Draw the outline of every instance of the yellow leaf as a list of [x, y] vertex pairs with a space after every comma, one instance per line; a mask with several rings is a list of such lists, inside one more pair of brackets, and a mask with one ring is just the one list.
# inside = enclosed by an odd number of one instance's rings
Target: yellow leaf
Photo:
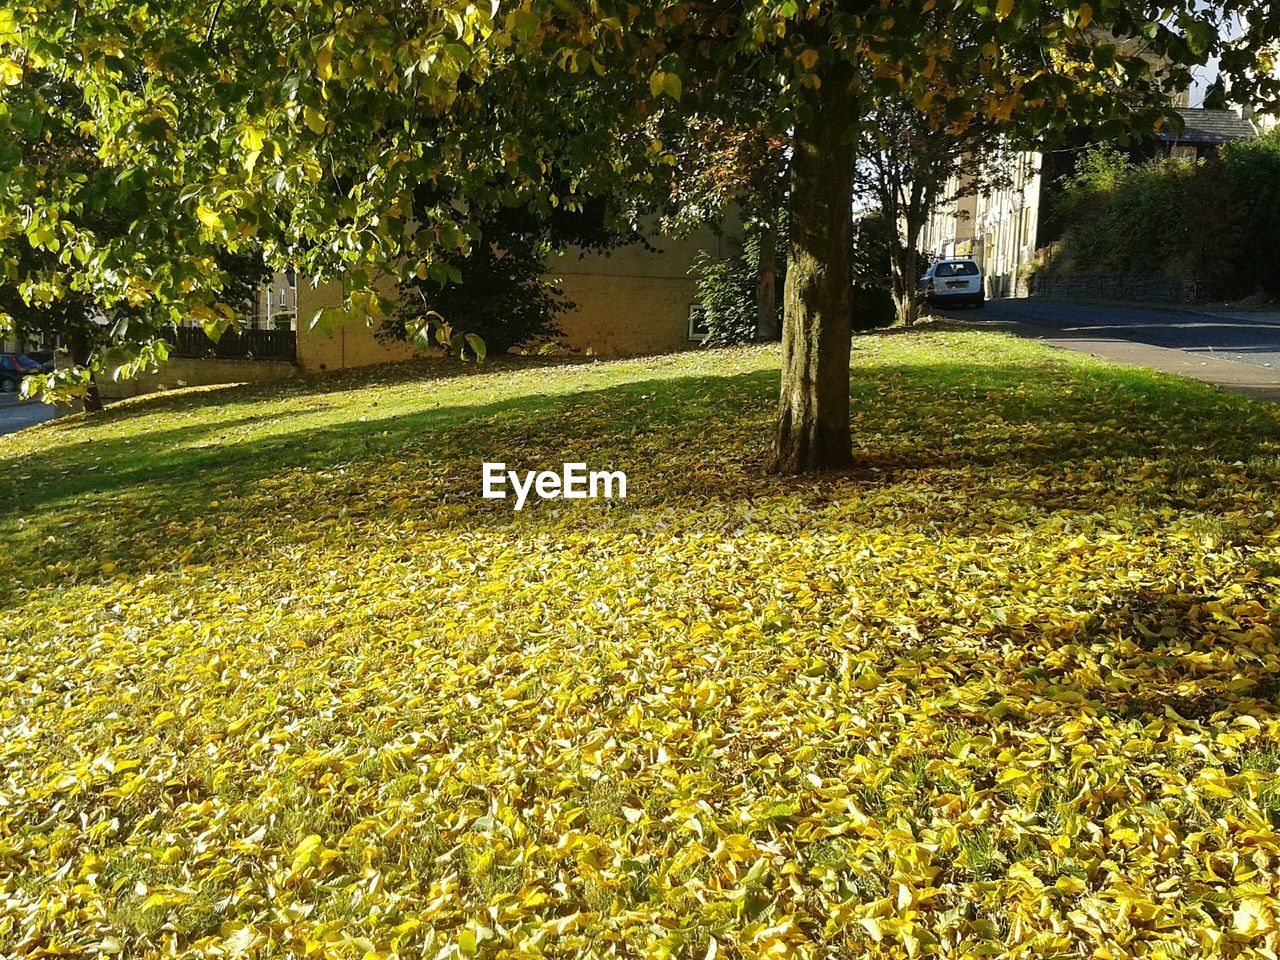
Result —
[[1236, 934], [1247, 937], [1260, 936], [1270, 931], [1275, 926], [1273, 913], [1261, 899], [1250, 898], [1242, 901], [1232, 914], [1232, 928]]
[[1058, 878], [1054, 885], [1055, 888], [1067, 894], [1079, 894], [1084, 892], [1086, 885], [1084, 881], [1076, 877], [1068, 875], [1063, 875]]
[[996, 8], [996, 15], [998, 20], [1003, 20], [1009, 16], [1013, 9], [1014, 4], [1014, 0], [998, 0]]
[[322, 80], [328, 80], [332, 78], [334, 74], [332, 66], [332, 41], [330, 40], [321, 46], [316, 55], [316, 72], [318, 77]]
[[458, 941], [459, 951], [462, 956], [469, 957], [476, 955], [478, 948], [476, 933], [470, 929], [463, 929], [458, 936]]
[[199, 220], [212, 230], [224, 230], [224, 221], [220, 215], [202, 203], [197, 206], [197, 215]]
[[883, 938], [883, 933], [881, 923], [879, 919], [872, 917], [859, 918], [858, 922], [867, 932], [875, 942], [880, 942]]
[[326, 130], [326, 121], [324, 116], [321, 112], [310, 106], [305, 106], [303, 113], [304, 124], [314, 133], [321, 136]]

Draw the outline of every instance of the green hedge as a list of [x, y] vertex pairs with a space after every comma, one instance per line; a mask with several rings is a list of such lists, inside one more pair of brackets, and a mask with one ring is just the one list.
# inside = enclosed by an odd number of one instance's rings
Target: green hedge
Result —
[[1208, 298], [1233, 298], [1253, 293], [1260, 288], [1273, 295], [1280, 294], [1280, 275], [1273, 264], [1280, 243], [1275, 226], [1280, 216], [1280, 133], [1224, 146], [1218, 156], [1196, 162], [1171, 158], [1136, 164], [1110, 149], [1096, 149], [1083, 157], [1054, 211], [1067, 226], [1061, 250], [1046, 269], [1057, 275], [1102, 274], [1140, 275], [1197, 280]]

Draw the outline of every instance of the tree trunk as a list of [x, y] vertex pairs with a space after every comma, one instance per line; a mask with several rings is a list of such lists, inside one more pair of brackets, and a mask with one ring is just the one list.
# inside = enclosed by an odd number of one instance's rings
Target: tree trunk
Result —
[[[918, 318], [921, 299], [921, 293], [918, 289], [919, 267], [918, 251], [914, 243], [907, 244], [897, 243], [892, 255], [893, 295], [897, 323], [908, 326], [915, 323]], [[907, 232], [909, 236], [916, 235], [908, 224]]]
[[756, 339], [759, 343], [778, 340], [780, 335], [777, 305], [777, 227], [771, 219], [760, 225], [755, 299], [757, 315]]
[[84, 413], [94, 413], [101, 412], [104, 408], [95, 376], [91, 372], [90, 380], [82, 399], [82, 408]]
[[826, 77], [820, 89], [807, 92], [795, 121], [791, 181], [790, 244], [784, 300], [782, 380], [779, 417], [768, 466], [773, 473], [794, 474], [847, 467], [852, 463], [849, 405], [852, 286], [851, 256], [853, 147], [844, 137], [856, 114], [851, 68], [839, 67]]
[[[83, 331], [77, 331], [70, 336], [71, 355], [73, 362], [79, 367], [87, 367], [92, 357], [93, 345], [91, 336]], [[86, 413], [95, 413], [103, 410], [103, 404], [95, 378], [90, 371], [90, 380], [85, 392], [82, 397], [82, 410]]]

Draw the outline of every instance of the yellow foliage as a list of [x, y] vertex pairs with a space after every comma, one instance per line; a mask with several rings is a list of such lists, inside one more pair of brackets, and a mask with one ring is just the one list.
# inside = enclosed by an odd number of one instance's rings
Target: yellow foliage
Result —
[[[858, 338], [853, 381], [857, 472], [809, 481], [763, 478], [757, 460], [777, 398], [776, 350], [755, 348], [602, 364], [509, 364], [451, 373], [381, 373], [369, 384], [215, 389], [125, 404], [96, 422], [74, 419], [10, 438], [0, 453], [0, 503], [12, 503], [0, 585], [0, 955], [255, 957], [1041, 957], [1275, 956], [1280, 865], [1279, 576], [1280, 413], [1203, 386], [1113, 368], [996, 336], [945, 332]], [[523, 469], [579, 458], [628, 470], [628, 501], [532, 504], [521, 513], [479, 497], [480, 462], [498, 455]]]

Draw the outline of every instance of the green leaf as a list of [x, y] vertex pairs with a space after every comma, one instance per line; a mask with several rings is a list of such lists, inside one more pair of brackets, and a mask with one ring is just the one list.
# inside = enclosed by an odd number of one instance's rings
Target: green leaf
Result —
[[511, 31], [518, 39], [523, 40], [531, 38], [537, 31], [540, 25], [540, 17], [532, 11], [522, 9], [513, 12], [510, 16], [509, 22]]
[[324, 307], [315, 313], [310, 322], [310, 327], [317, 330], [326, 335], [331, 335], [339, 324], [345, 320], [345, 313], [340, 307]]

